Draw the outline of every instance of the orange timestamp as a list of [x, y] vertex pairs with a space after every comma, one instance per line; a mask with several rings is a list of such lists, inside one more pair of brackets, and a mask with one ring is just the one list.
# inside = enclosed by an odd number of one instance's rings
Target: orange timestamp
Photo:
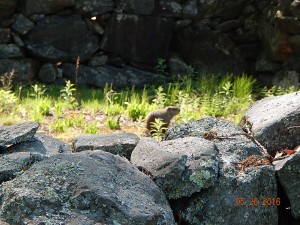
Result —
[[237, 206], [279, 206], [281, 203], [280, 199], [278, 196], [277, 198], [271, 197], [255, 198], [257, 197], [251, 198], [247, 198], [249, 199], [239, 197], [237, 199], [236, 197], [236, 202], [235, 202]]

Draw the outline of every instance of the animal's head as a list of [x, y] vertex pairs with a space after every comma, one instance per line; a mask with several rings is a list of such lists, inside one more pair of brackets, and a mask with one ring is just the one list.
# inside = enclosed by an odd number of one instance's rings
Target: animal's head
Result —
[[166, 109], [169, 115], [175, 116], [176, 115], [180, 113], [180, 109], [176, 107], [172, 106], [168, 106], [170, 107], [166, 107]]

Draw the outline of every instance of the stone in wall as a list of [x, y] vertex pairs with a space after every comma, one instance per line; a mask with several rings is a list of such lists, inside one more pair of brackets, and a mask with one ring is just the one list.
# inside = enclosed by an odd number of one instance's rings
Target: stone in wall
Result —
[[143, 16], [124, 14], [116, 14], [110, 21], [106, 28], [101, 44], [101, 49], [118, 55], [130, 61], [148, 65], [155, 66], [158, 58], [166, 58], [173, 31], [173, 19]]
[[51, 62], [57, 62], [61, 61], [68, 62], [74, 62], [79, 55], [81, 61], [86, 61], [98, 50], [98, 38], [88, 30], [84, 21], [79, 16], [50, 16], [38, 21], [36, 27], [31, 31], [29, 33], [25, 39], [26, 47], [28, 51], [33, 57]]
[[56, 13], [68, 7], [70, 7], [74, 5], [75, 4], [75, 0], [22, 0], [21, 2], [21, 6], [22, 10], [26, 15], [41, 14], [51, 14]]
[[11, 42], [11, 30], [8, 28], [0, 28], [0, 44], [6, 44], [10, 42]]
[[0, 75], [2, 75], [6, 73], [11, 73], [14, 69], [15, 80], [20, 81], [28, 82], [32, 80], [38, 72], [40, 67], [40, 63], [36, 60], [27, 58], [25, 59], [0, 59]]
[[181, 31], [177, 31], [171, 48], [176, 52], [177, 52], [181, 55], [183, 59], [188, 65], [192, 65], [197, 71], [217, 73], [221, 71], [225, 73], [228, 72], [238, 74], [245, 72], [245, 62], [241, 55], [239, 51], [231, 40], [224, 34], [217, 32], [212, 31], [209, 27], [204, 24], [199, 22], [199, 23], [193, 25], [188, 27]]
[[93, 0], [76, 0], [76, 2], [75, 6], [77, 11], [81, 14], [92, 16], [94, 16], [101, 15], [105, 13], [113, 10], [115, 5], [114, 2], [114, 0], [103, 0], [99, 1]]
[[223, 1], [207, 0], [200, 0], [198, 4], [198, 17], [203, 18], [217, 18], [219, 17], [223, 19], [231, 19], [235, 18], [240, 15], [241, 15], [245, 6], [248, 1], [246, 0], [238, 0], [240, 1], [232, 0]]
[[0, 21], [4, 18], [9, 16], [14, 13], [16, 6], [18, 1], [16, 0], [1, 0], [0, 3]]
[[117, 8], [125, 12], [125, 13], [143, 15], [151, 15], [155, 7], [155, 0], [117, 0]]

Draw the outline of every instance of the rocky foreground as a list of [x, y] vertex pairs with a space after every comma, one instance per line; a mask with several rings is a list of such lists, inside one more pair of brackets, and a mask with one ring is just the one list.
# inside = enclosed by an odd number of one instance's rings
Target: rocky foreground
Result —
[[300, 150], [300, 91], [286, 95], [266, 98], [253, 104], [237, 127], [230, 122], [210, 117], [172, 127], [166, 133], [165, 140], [159, 143], [150, 138], [140, 138], [133, 134], [91, 135], [76, 137], [72, 147], [63, 142], [36, 132], [39, 124], [32, 122], [4, 127], [0, 127], [0, 224], [131, 224], [236, 224], [300, 224]]

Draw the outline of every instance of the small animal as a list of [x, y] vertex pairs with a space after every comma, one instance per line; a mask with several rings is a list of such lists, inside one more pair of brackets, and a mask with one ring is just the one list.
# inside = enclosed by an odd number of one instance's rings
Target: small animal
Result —
[[176, 115], [180, 113], [180, 109], [176, 107], [172, 106], [169, 106], [162, 110], [156, 110], [149, 113], [147, 117], [145, 122], [146, 128], [150, 131], [152, 128], [152, 123], [156, 121], [154, 120], [157, 118], [162, 120], [165, 124], [163, 127], [167, 128], [169, 125], [172, 118]]

